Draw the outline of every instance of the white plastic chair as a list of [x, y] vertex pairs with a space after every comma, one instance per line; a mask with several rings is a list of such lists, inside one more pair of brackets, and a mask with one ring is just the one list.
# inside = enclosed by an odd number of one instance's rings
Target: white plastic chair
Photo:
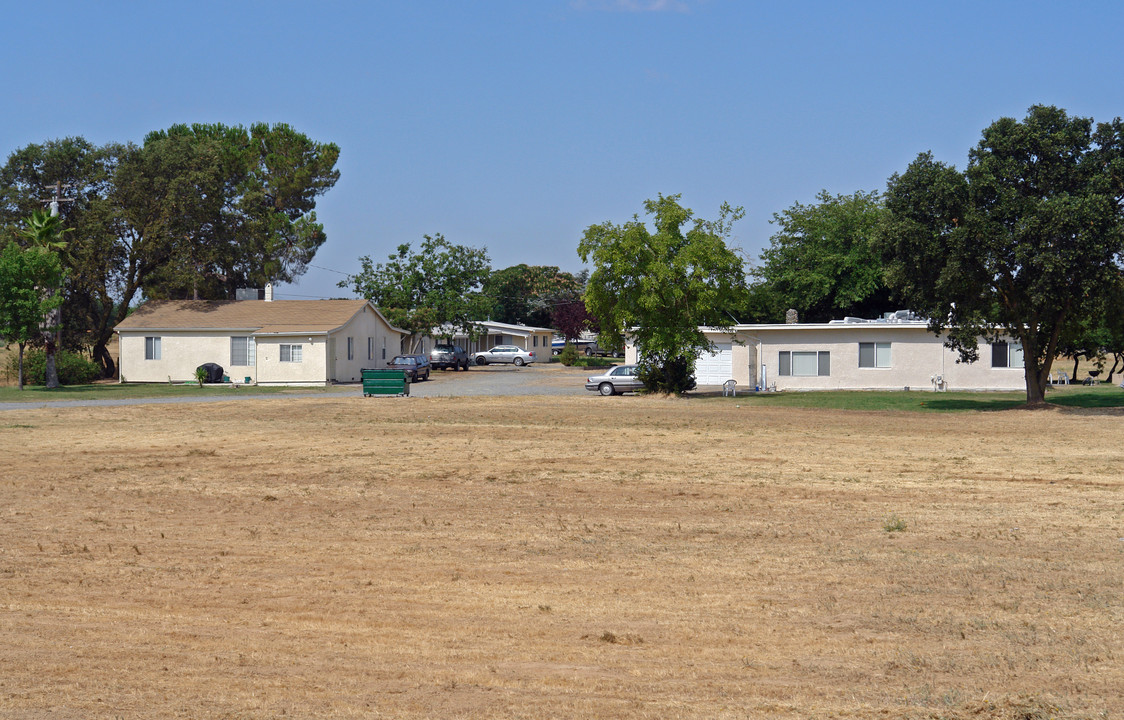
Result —
[[736, 380], [732, 379], [729, 379], [722, 384], [723, 392], [723, 396], [736, 396]]

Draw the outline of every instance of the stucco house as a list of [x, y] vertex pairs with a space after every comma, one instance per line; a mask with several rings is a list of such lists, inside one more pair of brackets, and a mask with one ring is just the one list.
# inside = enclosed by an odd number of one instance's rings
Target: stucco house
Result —
[[[551, 357], [551, 343], [554, 332], [551, 328], [547, 328], [487, 321], [478, 321], [473, 323], [477, 330], [478, 337], [471, 340], [464, 331], [459, 329], [452, 332], [452, 342], [462, 347], [470, 354], [475, 352], [487, 350], [497, 345], [514, 345], [528, 351], [535, 351], [536, 358], [545, 361]], [[437, 327], [431, 336], [422, 336], [418, 352], [427, 354], [435, 344], [447, 342], [448, 334], [444, 334]]]
[[[732, 378], [740, 388], [766, 388], [780, 390], [1025, 390], [1022, 349], [1016, 340], [990, 345], [981, 339], [980, 361], [970, 364], [957, 362], [958, 354], [944, 346], [944, 339], [928, 331], [926, 321], [903, 311], [873, 320], [850, 318], [826, 323], [738, 324], [730, 332], [709, 328], [702, 328], [716, 347], [715, 353], [704, 353], [696, 362], [696, 380], [699, 385], [719, 385]], [[626, 362], [636, 362], [638, 351], [631, 340], [626, 348]]]
[[263, 384], [314, 385], [361, 380], [361, 368], [385, 367], [387, 360], [400, 352], [402, 338], [409, 333], [391, 325], [376, 307], [367, 300], [266, 300], [224, 301], [156, 301], [144, 303], [114, 328], [120, 340], [120, 382], [181, 382], [193, 378], [196, 367], [209, 362], [220, 364], [232, 381]]

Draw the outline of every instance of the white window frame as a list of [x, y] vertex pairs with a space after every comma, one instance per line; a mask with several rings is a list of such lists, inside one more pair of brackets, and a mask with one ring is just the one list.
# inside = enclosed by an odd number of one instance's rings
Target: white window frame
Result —
[[374, 337], [368, 337], [367, 350], [367, 360], [374, 360]]
[[292, 344], [286, 343], [279, 346], [279, 362], [290, 363], [303, 363], [303, 344]]
[[145, 360], [162, 360], [162, 338], [159, 336], [145, 336]]
[[[892, 351], [890, 342], [859, 342], [859, 367], [866, 369], [870, 368], [879, 369], [884, 369], [892, 367]], [[864, 364], [864, 348], [866, 351], [866, 361]]]
[[[252, 367], [256, 366], [256, 342], [254, 336], [231, 336], [230, 341], [230, 365], [233, 367]], [[245, 345], [243, 349], [244, 353], [244, 363], [236, 362], [236, 350], [235, 345], [238, 340], [244, 341]]]
[[[992, 368], [1020, 369], [1025, 369], [1025, 360], [1023, 350], [1021, 343], [1014, 341], [1002, 341], [991, 343], [992, 351]], [[1001, 355], [1001, 364], [996, 364], [997, 355]], [[1005, 351], [999, 351], [1000, 346], [1005, 346]]]
[[349, 336], [347, 339], [347, 360], [351, 361], [354, 360], [354, 338]]
[[[800, 351], [779, 351], [778, 364], [778, 375], [796, 377], [830, 377], [830, 351], [802, 350]], [[812, 368], [816, 368], [814, 372], [809, 372]]]

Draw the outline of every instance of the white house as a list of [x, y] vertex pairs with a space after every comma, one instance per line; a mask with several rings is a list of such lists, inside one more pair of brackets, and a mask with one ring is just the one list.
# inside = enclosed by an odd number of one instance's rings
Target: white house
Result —
[[[550, 359], [553, 329], [488, 321], [478, 321], [473, 323], [477, 331], [478, 338], [471, 340], [464, 331], [459, 329], [452, 332], [452, 342], [464, 348], [469, 354], [490, 349], [497, 345], [514, 345], [528, 351], [534, 351], [537, 360], [546, 361]], [[440, 328], [435, 328], [433, 335], [421, 337], [418, 352], [427, 354], [435, 344], [447, 342], [448, 334], [443, 334]]]
[[120, 382], [181, 382], [193, 378], [196, 367], [208, 362], [220, 364], [232, 381], [265, 384], [315, 385], [361, 380], [361, 368], [385, 367], [387, 360], [400, 352], [402, 337], [409, 333], [391, 325], [373, 304], [366, 300], [242, 300], [238, 301], [174, 301], [148, 302], [140, 306], [115, 328], [120, 342]]
[[[970, 364], [958, 362], [958, 353], [943, 346], [944, 339], [928, 331], [927, 322], [902, 311], [874, 321], [855, 318], [825, 323], [737, 324], [728, 332], [707, 328], [702, 329], [716, 346], [715, 353], [704, 353], [696, 362], [696, 379], [699, 385], [717, 385], [734, 378], [739, 387], [784, 390], [1025, 390], [1022, 347], [1015, 341], [991, 345], [981, 340], [980, 361]], [[625, 351], [627, 362], [636, 362], [637, 351], [631, 340]]]

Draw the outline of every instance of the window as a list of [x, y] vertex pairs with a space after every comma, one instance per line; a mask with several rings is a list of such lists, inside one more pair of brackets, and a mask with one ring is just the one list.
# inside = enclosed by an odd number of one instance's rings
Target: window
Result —
[[145, 360], [161, 360], [161, 337], [145, 337]]
[[374, 338], [369, 336], [367, 347], [367, 359], [370, 360], [374, 359]]
[[1024, 361], [1023, 350], [1020, 343], [997, 342], [992, 344], [992, 368], [1024, 368]]
[[354, 337], [347, 337], [347, 358], [349, 361], [354, 359]]
[[252, 366], [256, 364], [255, 342], [253, 338], [244, 336], [240, 337], [231, 337], [230, 356], [230, 366]]
[[538, 347], [538, 336], [536, 335], [537, 336], [532, 336], [533, 340], [533, 347]]
[[280, 362], [287, 362], [298, 363], [302, 362], [303, 351], [303, 346], [299, 344], [280, 344]]
[[887, 342], [859, 342], [859, 368], [887, 368], [891, 367], [891, 344]]
[[810, 377], [830, 375], [830, 353], [826, 351], [779, 351], [778, 374], [782, 376], [805, 376]]

